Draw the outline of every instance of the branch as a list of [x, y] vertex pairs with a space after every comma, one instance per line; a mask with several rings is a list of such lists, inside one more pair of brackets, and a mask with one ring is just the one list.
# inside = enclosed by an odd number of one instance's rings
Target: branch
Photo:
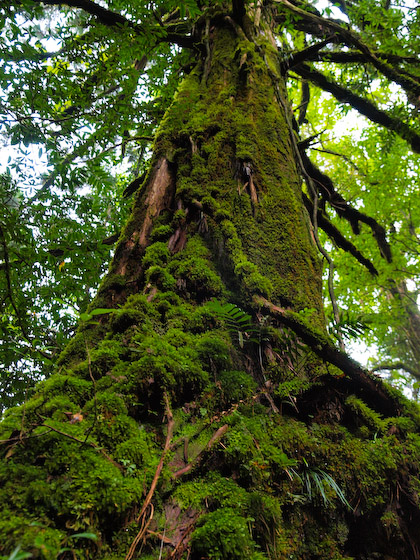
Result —
[[331, 36], [318, 43], [309, 46], [300, 51], [290, 54], [288, 58], [282, 63], [282, 72], [286, 73], [288, 69], [298, 65], [307, 60], [318, 60], [319, 52], [323, 47], [332, 42], [335, 42], [335, 36]]
[[[361, 264], [366, 267], [369, 272], [374, 276], [378, 276], [378, 271], [370, 260], [364, 257], [360, 251], [347, 239], [343, 235], [325, 216], [321, 210], [318, 210], [317, 215], [317, 221], [318, 225], [335, 243], [338, 247], [350, 253]], [[311, 217], [313, 213], [313, 205], [310, 199], [302, 192], [304, 203]]]
[[417, 379], [420, 379], [420, 372], [412, 368], [406, 364], [402, 362], [397, 362], [395, 363], [388, 363], [380, 364], [372, 368], [371, 371], [374, 372], [384, 370], [403, 370], [410, 374]]
[[[148, 493], [136, 521], [141, 524], [141, 528], [134, 539], [124, 560], [131, 560], [138, 544], [142, 538], [153, 515], [153, 505], [151, 502], [159, 477], [161, 473], [166, 455], [169, 450], [175, 423], [169, 403], [169, 398], [165, 390], [164, 396], [166, 415], [168, 421], [167, 428], [167, 433], [164, 448]], [[151, 508], [151, 514], [147, 523], [145, 523], [145, 515], [149, 505]]]
[[402, 121], [377, 108], [373, 103], [353, 93], [346, 88], [332, 81], [324, 75], [304, 63], [294, 68], [294, 72], [313, 83], [322, 89], [329, 92], [339, 101], [350, 105], [360, 113], [365, 116], [371, 121], [381, 125], [397, 134], [409, 143], [413, 152], [420, 153], [420, 135], [415, 132], [412, 128]]
[[307, 111], [310, 100], [310, 90], [309, 85], [307, 80], [302, 80], [301, 97], [300, 104], [298, 108], [299, 112], [297, 122], [300, 127], [305, 121]]
[[121, 471], [124, 472], [124, 467], [120, 464], [113, 460], [102, 448], [91, 442], [81, 440], [70, 434], [61, 431], [44, 422], [44, 426], [57, 433], [66, 437], [83, 445], [87, 445], [91, 447], [104, 456], [104, 457]]
[[419, 81], [401, 73], [390, 65], [378, 58], [361, 40], [357, 34], [342, 26], [342, 24], [329, 19], [326, 19], [315, 14], [304, 10], [294, 5], [287, 0], [275, 0], [279, 3], [283, 4], [286, 8], [295, 13], [305, 20], [309, 21], [318, 25], [326, 30], [337, 35], [346, 45], [355, 47], [363, 53], [367, 62], [369, 62], [387, 78], [403, 87], [406, 91], [418, 96], [420, 95], [420, 85]]
[[79, 156], [85, 152], [86, 152], [89, 147], [93, 145], [96, 140], [96, 135], [92, 134], [83, 145], [76, 146], [76, 148], [59, 162], [44, 181], [40, 189], [31, 197], [27, 200], [27, 204], [32, 204], [36, 200], [53, 185], [55, 180], [59, 174], [61, 169], [67, 167], [71, 163]]
[[388, 262], [392, 262], [391, 250], [386, 237], [385, 229], [373, 218], [363, 213], [349, 205], [345, 199], [336, 191], [334, 185], [329, 177], [320, 171], [309, 158], [304, 151], [301, 151], [301, 158], [305, 169], [308, 174], [321, 191], [325, 198], [336, 211], [339, 216], [345, 218], [350, 224], [355, 234], [359, 234], [359, 221], [364, 223], [370, 227], [375, 238], [381, 254]]
[[246, 15], [246, 11], [245, 4], [244, 0], [232, 0], [232, 13], [234, 21], [241, 25], [244, 17]]
[[[143, 25], [132, 22], [122, 15], [118, 13], [103, 7], [90, 0], [34, 0], [37, 4], [54, 5], [60, 6], [65, 5], [75, 8], [81, 9], [95, 17], [100, 23], [108, 27], [123, 27], [135, 32], [138, 35], [143, 35], [147, 32]], [[164, 30], [164, 34], [159, 37], [157, 42], [167, 42], [176, 44], [181, 47], [193, 48], [194, 44], [192, 38], [181, 34], [168, 32], [159, 25], [153, 31]]]
[[204, 452], [210, 450], [214, 444], [220, 440], [228, 430], [229, 426], [226, 424], [216, 430], [216, 431], [212, 436], [203, 450], [199, 453], [195, 459], [179, 470], [172, 474], [172, 478], [176, 479], [185, 474], [191, 471], [193, 467], [197, 466], [202, 460]]
[[321, 358], [322, 361], [330, 363], [337, 367], [358, 385], [358, 387], [364, 391], [375, 400], [379, 402], [381, 408], [384, 413], [393, 416], [397, 415], [401, 410], [402, 406], [389, 394], [386, 391], [385, 385], [377, 378], [371, 375], [356, 362], [345, 353], [336, 348], [326, 335], [316, 330], [306, 322], [296, 313], [281, 308], [261, 296], [254, 296], [253, 300], [259, 307], [264, 309], [275, 319], [279, 322], [291, 328], [314, 353]]
[[[316, 148], [311, 145], [311, 150], [336, 156], [342, 158], [346, 162], [359, 174], [365, 178], [369, 179], [369, 176], [356, 165], [349, 157], [344, 154], [325, 148]], [[370, 181], [370, 186], [375, 186], [379, 184], [379, 182]], [[305, 146], [306, 148], [310, 146]], [[298, 143], [301, 145], [302, 143]]]
[[[9, 256], [8, 246], [2, 224], [0, 224], [0, 243], [3, 249], [4, 267], [7, 288], [6, 295], [3, 302], [9, 299], [11, 305], [15, 313], [17, 322], [21, 330], [24, 337], [27, 341], [33, 350], [35, 349], [28, 333], [26, 327], [23, 323], [22, 318], [20, 314], [14, 299], [12, 282], [11, 278], [11, 274]], [[44, 353], [40, 350], [37, 350], [45, 357], [49, 357]]]
[[[326, 52], [311, 52], [306, 58], [306, 60], [319, 61], [325, 61], [337, 63], [366, 63], [366, 56], [362, 53], [356, 51]], [[377, 51], [373, 51], [373, 52], [377, 58], [382, 59], [390, 63], [396, 64], [405, 63], [420, 64], [420, 58], [413, 56], [406, 56], [404, 57], [392, 54], [385, 53]], [[296, 61], [294, 55], [293, 58], [291, 57], [292, 62]]]

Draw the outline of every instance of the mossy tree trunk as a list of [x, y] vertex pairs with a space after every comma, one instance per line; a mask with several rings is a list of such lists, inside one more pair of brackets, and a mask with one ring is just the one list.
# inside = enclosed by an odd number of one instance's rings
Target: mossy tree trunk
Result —
[[[191, 68], [159, 130], [150, 169], [117, 248], [112, 266], [90, 310], [105, 308], [98, 324], [84, 323], [61, 357], [56, 374], [42, 384], [25, 406], [8, 411], [2, 429], [6, 453], [1, 465], [0, 550], [7, 555], [18, 545], [38, 558], [122, 558], [259, 559], [420, 558], [418, 493], [419, 423], [417, 410], [372, 379], [364, 385], [322, 360], [322, 348], [335, 355], [325, 331], [321, 292], [321, 264], [312, 227], [302, 201], [301, 184], [285, 90], [269, 25], [258, 11], [232, 17], [221, 10], [196, 28], [208, 49]], [[384, 418], [383, 400], [389, 399], [391, 412]]]

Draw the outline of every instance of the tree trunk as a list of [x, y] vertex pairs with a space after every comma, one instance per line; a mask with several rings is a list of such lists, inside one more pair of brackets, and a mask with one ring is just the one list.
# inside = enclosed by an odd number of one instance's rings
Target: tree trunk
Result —
[[[321, 266], [314, 239], [317, 235], [303, 206], [297, 156], [285, 88], [269, 26], [258, 11], [229, 15], [221, 11], [196, 26], [207, 47], [183, 83], [158, 132], [151, 167], [115, 253], [111, 269], [90, 309], [103, 309], [98, 324], [84, 323], [59, 360], [58, 370], [23, 407], [9, 410], [1, 427], [6, 451], [1, 467], [3, 513], [0, 522], [0, 551], [8, 555], [18, 544], [38, 558], [175, 559], [415, 559], [419, 558], [418, 464], [420, 452], [418, 411], [370, 377], [363, 386], [337, 368], [345, 358], [335, 359], [325, 330], [321, 291]], [[383, 417], [385, 399], [392, 403], [392, 417]], [[330, 366], [321, 359], [322, 348], [328, 349]]]

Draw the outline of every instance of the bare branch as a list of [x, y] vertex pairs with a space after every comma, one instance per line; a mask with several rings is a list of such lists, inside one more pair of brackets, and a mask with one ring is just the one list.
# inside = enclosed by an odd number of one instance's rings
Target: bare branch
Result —
[[[110, 27], [121, 27], [129, 29], [137, 35], [143, 35], [146, 29], [140, 24], [135, 23], [129, 20], [122, 15], [118, 13], [103, 7], [90, 0], [34, 0], [37, 4], [54, 5], [66, 5], [70, 7], [79, 8], [95, 17], [101, 24]], [[186, 48], [193, 48], [194, 44], [192, 38], [188, 36], [176, 33], [168, 32], [157, 24], [155, 31], [160, 31], [157, 35], [157, 42], [164, 42], [173, 43]], [[162, 29], [164, 32], [162, 35]]]
[[414, 369], [406, 364], [402, 362], [398, 362], [394, 363], [387, 363], [379, 364], [371, 369], [372, 372], [387, 370], [391, 371], [396, 370], [403, 370], [407, 372], [417, 379], [420, 379], [420, 372]]
[[[339, 52], [335, 51], [334, 52], [322, 51], [320, 52], [310, 52], [306, 59], [306, 60], [317, 61], [324, 61], [338, 63], [366, 63], [366, 56], [362, 53], [358, 51], [343, 51]], [[420, 64], [420, 59], [415, 56], [400, 56], [376, 51], [372, 51], [378, 59], [382, 59], [392, 64], [401, 64], [405, 63]], [[295, 62], [295, 56], [294, 55], [291, 62]]]
[[390, 80], [398, 84], [406, 90], [416, 96], [420, 96], [420, 81], [401, 73], [391, 65], [377, 57], [373, 50], [372, 52], [368, 46], [364, 44], [357, 34], [343, 26], [341, 23], [328, 19], [302, 9], [294, 5], [288, 0], [277, 0], [277, 2], [282, 4], [291, 11], [297, 14], [305, 20], [309, 21], [316, 24], [330, 33], [336, 34], [344, 44], [355, 47], [365, 56], [366, 62], [370, 63], [385, 76]]

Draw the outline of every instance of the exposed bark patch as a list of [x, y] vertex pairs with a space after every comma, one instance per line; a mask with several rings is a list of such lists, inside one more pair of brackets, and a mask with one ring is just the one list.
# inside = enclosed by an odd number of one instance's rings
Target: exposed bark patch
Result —
[[[133, 256], [133, 251], [140, 255], [148, 243], [148, 238], [152, 228], [153, 221], [170, 203], [172, 195], [173, 180], [169, 169], [168, 160], [165, 158], [161, 158], [156, 165], [148, 190], [144, 203], [146, 210], [141, 229], [133, 231], [129, 238], [125, 241], [123, 250], [117, 266], [116, 273], [122, 275], [126, 275]], [[139, 267], [137, 265], [134, 270], [137, 271]], [[132, 272], [130, 276], [134, 276]]]
[[146, 247], [148, 236], [150, 233], [153, 219], [159, 215], [163, 209], [165, 209], [170, 201], [171, 195], [172, 178], [169, 169], [167, 158], [162, 158], [158, 163], [156, 167], [155, 175], [151, 184], [150, 189], [145, 201], [145, 205], [147, 206], [147, 212], [139, 234], [139, 246]]
[[179, 559], [187, 549], [189, 545], [192, 532], [201, 513], [200, 511], [190, 508], [182, 512], [180, 507], [174, 503], [165, 505], [164, 510], [166, 522], [165, 527], [165, 535], [159, 535], [162, 542], [173, 547], [172, 552], [165, 558], [175, 559]]

